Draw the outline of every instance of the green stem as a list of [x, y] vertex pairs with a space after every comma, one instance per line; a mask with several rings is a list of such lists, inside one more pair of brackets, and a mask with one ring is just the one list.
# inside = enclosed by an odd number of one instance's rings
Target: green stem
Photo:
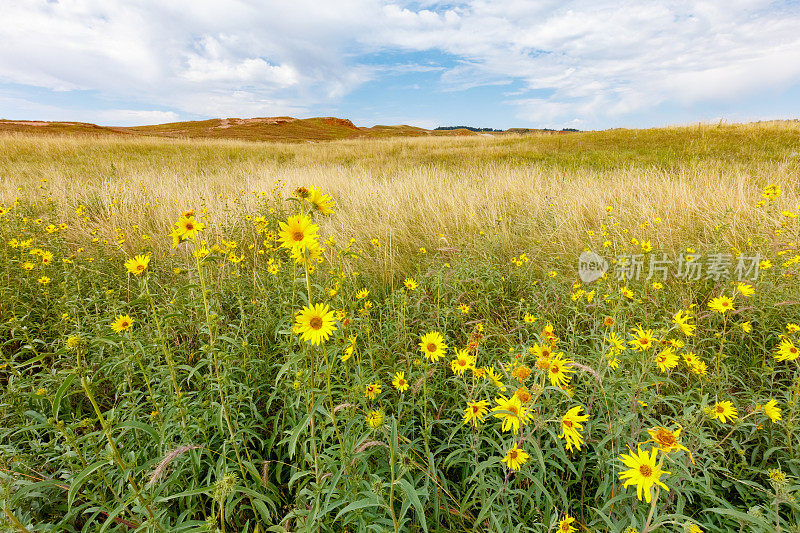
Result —
[[[187, 429], [186, 412], [182, 402], [182, 395], [178, 384], [174, 361], [166, 340], [164, 332], [159, 320], [153, 297], [150, 291], [147, 277], [144, 277], [144, 287], [150, 306], [159, 337], [159, 342], [166, 361], [169, 367], [171, 379], [176, 400], [181, 416], [182, 427], [184, 431]], [[137, 354], [136, 358], [139, 364], [145, 377], [149, 392], [155, 404], [155, 401], [150, 388], [149, 380], [142, 364]]]
[[[87, 396], [90, 401], [103, 429], [108, 442], [113, 454], [115, 461], [124, 474], [128, 469], [110, 432], [109, 426], [100, 409], [85, 377], [81, 376], [81, 383]], [[128, 471], [127, 476], [128, 482], [134, 490], [135, 496], [139, 501], [142, 506], [146, 509], [150, 519], [159, 531], [165, 531], [161, 525], [155, 519], [155, 515], [151, 506], [142, 496], [140, 488]]]

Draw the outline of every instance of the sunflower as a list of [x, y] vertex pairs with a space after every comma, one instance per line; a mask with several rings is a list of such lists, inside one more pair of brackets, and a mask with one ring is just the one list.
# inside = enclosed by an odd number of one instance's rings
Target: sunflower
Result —
[[468, 402], [463, 418], [465, 424], [472, 423], [473, 427], [477, 427], [479, 422], [481, 421], [488, 411], [489, 402], [484, 400], [473, 402]]
[[613, 356], [615, 356], [627, 350], [624, 339], [619, 336], [617, 332], [611, 332], [606, 338], [607, 341], [611, 343], [610, 352]]
[[751, 285], [740, 281], [737, 285], [737, 289], [743, 296], [748, 297], [752, 296], [755, 292], [755, 288]]
[[358, 299], [362, 299], [366, 298], [369, 294], [369, 289], [368, 291], [365, 287], [356, 293], [356, 298]]
[[666, 372], [667, 370], [675, 368], [678, 364], [680, 359], [678, 355], [675, 353], [674, 349], [670, 346], [660, 352], [656, 357], [656, 362], [661, 372]]
[[543, 328], [542, 332], [542, 336], [548, 341], [551, 346], [555, 346], [559, 339], [555, 334], [553, 325], [548, 321]]
[[475, 367], [475, 357], [469, 354], [467, 350], [456, 350], [456, 358], [451, 361], [451, 370], [460, 377], [463, 376], [464, 372], [467, 370]]
[[492, 381], [494, 385], [504, 392], [507, 390], [506, 387], [501, 380], [499, 374], [491, 367], [486, 367], [482, 370], [484, 370], [484, 374], [486, 378]]
[[463, 303], [459, 305], [458, 308], [461, 312], [463, 315], [469, 314], [470, 310], [470, 306], [464, 303]]
[[371, 400], [375, 398], [375, 397], [382, 392], [380, 382], [376, 382], [374, 383], [367, 384], [364, 395]]
[[778, 353], [774, 356], [777, 361], [789, 361], [797, 359], [800, 354], [800, 350], [795, 346], [791, 340], [784, 338], [781, 342], [778, 348]]
[[509, 469], [515, 470], [519, 470], [520, 468], [530, 457], [524, 450], [517, 447], [516, 442], [507, 453], [503, 460], [507, 465]]
[[682, 450], [689, 452], [687, 448], [680, 444], [679, 439], [681, 428], [679, 428], [673, 432], [661, 426], [646, 430], [653, 441], [658, 445], [661, 452], [667, 454], [675, 451]]
[[522, 386], [522, 387], [516, 390], [514, 395], [524, 404], [531, 400], [531, 395], [530, 391], [526, 386]]
[[550, 358], [552, 354], [552, 348], [547, 345], [538, 346], [540, 345], [536, 342], [533, 347], [529, 348], [529, 352], [533, 355], [537, 357], [535, 365], [539, 370], [548, 371], [550, 370]]
[[690, 370], [697, 375], [706, 375], [708, 368], [707, 364], [703, 361], [698, 358], [693, 361], [689, 366]]
[[366, 416], [366, 420], [369, 425], [373, 428], [378, 428], [383, 422], [384, 417], [382, 412], [378, 411], [370, 411]]
[[111, 325], [111, 327], [115, 332], [119, 333], [123, 331], [128, 330], [132, 325], [134, 321], [130, 316], [126, 315], [118, 315], [114, 321]]
[[416, 290], [418, 287], [418, 283], [412, 278], [406, 278], [403, 283], [406, 289], [411, 290]]
[[637, 497], [641, 502], [643, 493], [646, 502], [651, 503], [651, 489], [653, 485], [657, 485], [668, 491], [670, 489], [660, 480], [661, 474], [670, 474], [670, 472], [662, 470], [660, 466], [656, 464], [658, 450], [654, 449], [649, 453], [640, 449], [634, 455], [633, 451], [630, 455], [621, 454], [620, 459], [629, 469], [620, 473], [620, 479], [625, 481], [623, 488], [632, 485], [636, 485], [637, 489]]
[[288, 218], [287, 223], [279, 222], [280, 230], [278, 234], [282, 247], [293, 249], [296, 248], [307, 248], [311, 242], [317, 240], [317, 233], [319, 226], [312, 224], [310, 219], [304, 215], [299, 214]]
[[[194, 256], [199, 259], [203, 259], [209, 255], [210, 255], [211, 251], [209, 248], [204, 245], [199, 246], [201, 247], [195, 249], [193, 253]], [[127, 262], [126, 265], [127, 267]]]
[[409, 384], [404, 377], [404, 372], [397, 372], [392, 383], [397, 390], [402, 393], [409, 388]]
[[781, 409], [777, 405], [777, 401], [774, 399], [770, 399], [763, 407], [764, 412], [767, 417], [770, 418], [773, 423], [781, 419]]
[[621, 289], [620, 287], [620, 292], [627, 298], [632, 300], [635, 296], [634, 292], [627, 287], [622, 287]]
[[535, 323], [537, 319], [533, 314], [529, 313], [525, 313], [524, 317], [523, 318], [524, 322], [529, 323]]
[[582, 422], [588, 421], [588, 414], [581, 415], [580, 412], [583, 408], [579, 405], [572, 408], [562, 417], [562, 433], [558, 437], [566, 440], [565, 446], [568, 451], [572, 451], [573, 446], [580, 450], [583, 440], [583, 438], [580, 432], [583, 428]]
[[150, 259], [150, 255], [137, 255], [132, 258], [126, 261], [124, 265], [127, 268], [128, 272], [137, 276], [141, 276], [147, 268], [149, 264]]
[[82, 341], [81, 337], [77, 336], [69, 336], [66, 342], [66, 346], [70, 349], [74, 349], [78, 347], [81, 343]]
[[300, 311], [296, 317], [296, 321], [294, 332], [302, 335], [302, 339], [318, 345], [327, 340], [330, 336], [337, 328], [334, 324], [334, 312], [329, 310], [328, 304], [319, 303], [310, 307], [305, 307]]
[[205, 224], [195, 220], [193, 216], [181, 216], [175, 225], [176, 229], [174, 232], [180, 240], [185, 240], [189, 239], [194, 240], [199, 233], [205, 229]]
[[492, 409], [495, 417], [503, 419], [502, 430], [503, 432], [511, 430], [515, 435], [519, 430], [520, 426], [525, 424], [530, 416], [529, 412], [522, 404], [520, 400], [516, 395], [509, 398], [502, 395], [494, 399], [498, 405]]
[[303, 247], [296, 247], [292, 248], [290, 254], [297, 264], [301, 264], [309, 268], [309, 266], [323, 261], [322, 256], [324, 250], [320, 245], [317, 240], [312, 239]]
[[447, 347], [442, 336], [439, 332], [434, 331], [422, 336], [419, 345], [421, 351], [428, 360], [435, 362], [444, 354], [447, 349]]
[[564, 518], [561, 520], [559, 522], [557, 530], [560, 533], [573, 533], [577, 531], [577, 529], [571, 525], [575, 520], [575, 518], [570, 516], [569, 514], [565, 514]]
[[724, 423], [729, 419], [732, 423], [738, 416], [738, 411], [732, 404], [730, 401], [723, 401], [721, 402], [717, 402], [712, 409], [711, 419], [718, 419]]
[[333, 207], [335, 203], [331, 196], [322, 192], [321, 188], [317, 187], [311, 187], [305, 199], [311, 204], [313, 209], [323, 215], [329, 215], [333, 213]]
[[514, 369], [513, 376], [521, 382], [523, 382], [529, 378], [531, 374], [531, 369], [526, 365], [522, 364]]
[[712, 310], [724, 314], [725, 312], [734, 310], [733, 303], [732, 299], [724, 295], [713, 299], [709, 302], [708, 307]]
[[688, 336], [693, 336], [697, 325], [689, 324], [688, 322], [691, 318], [691, 311], [680, 310], [675, 314], [673, 316], [673, 323], [679, 326], [683, 333]]
[[638, 326], [632, 330], [635, 334], [636, 338], [628, 342], [635, 350], [644, 351], [652, 347], [655, 340], [653, 336], [653, 330], [645, 330], [640, 326]]
[[562, 354], [558, 353], [553, 355], [550, 359], [548, 375], [552, 386], [562, 388], [568, 387], [570, 382], [571, 376], [568, 374], [576, 371], [571, 367], [572, 363], [569, 359], [563, 359]]
[[356, 347], [356, 343], [357, 337], [350, 335], [348, 338], [349, 342], [343, 353], [340, 357], [341, 361], [345, 362], [350, 359], [355, 351]]

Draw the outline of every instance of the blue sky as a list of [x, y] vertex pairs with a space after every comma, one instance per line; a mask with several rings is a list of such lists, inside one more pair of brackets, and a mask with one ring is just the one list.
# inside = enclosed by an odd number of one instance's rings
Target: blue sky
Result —
[[441, 125], [467, 125], [498, 128], [535, 127], [594, 129], [655, 126], [724, 120], [732, 122], [800, 117], [800, 2], [752, 0], [689, 1], [651, 0], [627, 1], [485, 0], [437, 1], [325, 0], [262, 1], [150, 0], [3, 0], [0, 6], [0, 119], [88, 121], [105, 125], [135, 125], [218, 117], [293, 116], [334, 116], [352, 119], [357, 125], [408, 124], [431, 128]]

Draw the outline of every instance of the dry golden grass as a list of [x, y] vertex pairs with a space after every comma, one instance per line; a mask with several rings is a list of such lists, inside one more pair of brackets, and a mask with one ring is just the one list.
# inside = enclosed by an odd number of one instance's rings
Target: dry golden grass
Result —
[[618, 130], [572, 134], [452, 138], [446, 137], [340, 141], [312, 144], [270, 144], [233, 141], [166, 140], [153, 138], [0, 136], [0, 201], [8, 205], [17, 197], [34, 202], [48, 194], [58, 219], [69, 223], [78, 204], [86, 205], [93, 225], [105, 233], [136, 224], [164, 246], [172, 222], [182, 209], [208, 207], [207, 217], [218, 229], [240, 222], [243, 211], [255, 215], [279, 179], [289, 187], [319, 185], [338, 201], [337, 211], [328, 231], [342, 238], [381, 239], [385, 262], [393, 263], [423, 246], [459, 246], [492, 227], [491, 249], [501, 254], [530, 250], [533, 241], [548, 243], [555, 252], [574, 253], [587, 243], [586, 229], [598, 229], [610, 204], [622, 228], [635, 235], [644, 221], [663, 220], [653, 244], [665, 249], [712, 241], [721, 215], [728, 212], [723, 240], [732, 245], [746, 241], [763, 213], [754, 206], [763, 187], [774, 182], [784, 188], [779, 207], [794, 209], [800, 202], [800, 122], [779, 122], [742, 125], [700, 126], [646, 130]]

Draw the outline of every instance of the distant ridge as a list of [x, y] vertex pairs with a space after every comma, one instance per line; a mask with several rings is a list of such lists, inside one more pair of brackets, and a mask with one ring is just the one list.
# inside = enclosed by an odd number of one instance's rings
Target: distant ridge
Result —
[[[477, 128], [449, 127], [432, 130], [406, 125], [377, 125], [369, 128], [355, 126], [350, 120], [333, 117], [323, 117], [300, 119], [286, 116], [276, 117], [235, 118], [213, 119], [131, 127], [107, 127], [89, 123], [73, 122], [33, 121], [0, 119], [0, 134], [11, 133], [54, 135], [90, 135], [145, 136], [204, 139], [228, 139], [254, 141], [294, 142], [371, 138], [437, 136], [467, 136], [478, 135]], [[528, 133], [546, 130], [520, 129], [506, 130], [510, 133], [524, 132]], [[497, 134], [506, 133], [498, 130], [490, 130]]]

